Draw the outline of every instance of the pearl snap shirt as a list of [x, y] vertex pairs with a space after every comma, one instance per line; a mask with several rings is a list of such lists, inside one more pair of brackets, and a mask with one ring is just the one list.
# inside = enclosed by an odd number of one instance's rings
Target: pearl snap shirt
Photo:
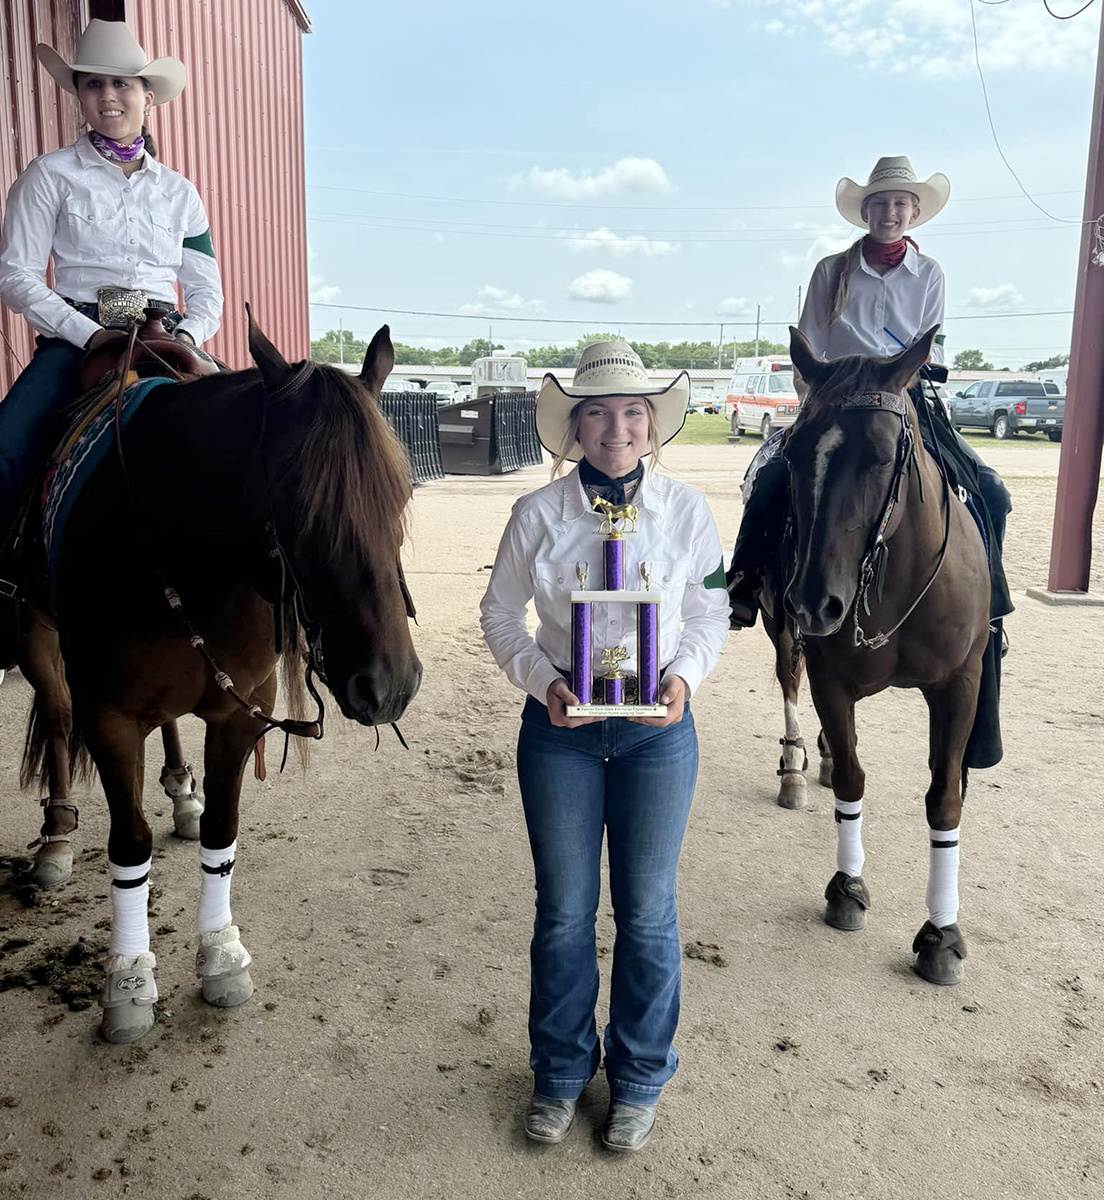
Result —
[[[880, 276], [861, 255], [851, 275], [844, 308], [834, 324], [828, 324], [833, 301], [831, 282], [834, 255], [820, 261], [814, 269], [798, 326], [818, 356], [826, 360], [852, 355], [891, 357], [912, 344], [930, 328], [944, 324], [945, 284], [941, 268], [934, 260], [920, 254], [909, 243], [902, 263]], [[932, 362], [944, 362], [943, 346], [935, 343], [932, 348]]]
[[[576, 573], [577, 563], [588, 565], [587, 591], [604, 589], [604, 537], [598, 534], [600, 516], [591, 508], [577, 470], [518, 500], [504, 532], [481, 609], [482, 633], [496, 661], [512, 682], [545, 704], [549, 686], [571, 665], [571, 591], [581, 589]], [[717, 529], [704, 497], [693, 488], [658, 474], [645, 475], [632, 502], [640, 509], [636, 532], [623, 537], [626, 590], [645, 591], [640, 567], [645, 562], [651, 571], [651, 588], [662, 594], [659, 623], [660, 663], [664, 673], [681, 676], [692, 695], [716, 664], [729, 628], [729, 603], [723, 575], [723, 553]], [[592, 610], [593, 661], [599, 674], [601, 650], [621, 645], [631, 652], [621, 667], [635, 673], [635, 604], [594, 604]], [[526, 605], [533, 600], [539, 624], [534, 638], [526, 628]]]
[[[97, 153], [85, 135], [73, 145], [35, 158], [15, 182], [6, 201], [0, 250], [0, 299], [40, 333], [82, 346], [101, 326], [65, 303], [65, 299], [95, 303], [99, 287], [114, 286], [144, 290], [151, 298], [176, 304], [176, 282], [182, 286], [185, 318], [178, 327], [200, 344], [216, 333], [224, 304], [220, 276], [213, 254], [185, 245], [185, 239], [196, 239], [210, 250], [208, 220], [197, 191], [188, 180], [147, 154], [142, 168], [129, 177]], [[44, 283], [50, 257], [54, 265], [55, 289]]]

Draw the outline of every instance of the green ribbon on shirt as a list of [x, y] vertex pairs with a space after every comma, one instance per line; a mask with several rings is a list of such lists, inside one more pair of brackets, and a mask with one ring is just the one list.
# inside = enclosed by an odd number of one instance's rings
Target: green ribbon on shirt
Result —
[[183, 239], [182, 245], [185, 250], [192, 250], [210, 257], [216, 258], [209, 228], [202, 233], [196, 236]]
[[706, 576], [703, 582], [703, 586], [708, 589], [726, 589], [726, 583], [723, 559], [715, 570], [715, 571]]

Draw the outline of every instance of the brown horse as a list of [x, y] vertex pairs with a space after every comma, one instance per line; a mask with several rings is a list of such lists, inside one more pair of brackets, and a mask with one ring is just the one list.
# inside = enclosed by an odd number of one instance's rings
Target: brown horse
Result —
[[914, 940], [915, 969], [931, 983], [959, 982], [967, 947], [958, 926], [958, 839], [962, 805], [963, 755], [974, 718], [983, 656], [989, 634], [989, 578], [983, 541], [975, 523], [922, 441], [918, 415], [906, 389], [929, 356], [935, 329], [892, 360], [846, 358], [826, 363], [816, 357], [799, 331], [791, 328], [791, 358], [810, 390], [802, 413], [783, 442], [782, 456], [789, 468], [793, 536], [789, 568], [769, 568], [763, 601], [787, 709], [779, 802], [791, 808], [804, 805], [805, 750], [797, 722], [796, 699], [803, 660], [821, 727], [821, 783], [830, 783], [836, 798], [837, 870], [826, 890], [826, 922], [845, 931], [863, 928], [871, 897], [862, 876], [861, 813], [866, 778], [856, 753], [855, 702], [890, 687], [919, 688], [928, 705], [930, 783], [925, 799], [930, 836], [928, 919]]
[[[156, 992], [146, 913], [152, 837], [142, 812], [144, 742], [153, 729], [164, 727], [166, 754], [182, 763], [172, 721], [190, 712], [205, 721], [205, 804], [200, 821], [201, 890], [196, 968], [206, 1001], [225, 1007], [244, 1002], [252, 992], [248, 954], [230, 917], [229, 896], [244, 767], [270, 720], [276, 696], [276, 665], [283, 654], [286, 679], [315, 691], [312, 675], [328, 685], [344, 715], [370, 726], [396, 721], [418, 690], [422, 670], [408, 631], [409, 602], [399, 562], [405, 508], [410, 495], [407, 457], [376, 403], [394, 357], [386, 326], [371, 341], [359, 379], [309, 361], [289, 366], [250, 319], [250, 349], [258, 368], [156, 387], [117, 434], [119, 448], [93, 471], [68, 516], [57, 559], [53, 621], [40, 611], [32, 617], [21, 664], [36, 693], [24, 764], [24, 776], [67, 771], [89, 753], [107, 796], [111, 819], [108, 847], [113, 916], [101, 1030], [110, 1042], [132, 1041], [152, 1027]], [[66, 834], [75, 824], [75, 811], [47, 807], [47, 835]], [[172, 462], [188, 463], [192, 487], [181, 490]], [[286, 722], [291, 731], [321, 733], [321, 701], [317, 724]]]

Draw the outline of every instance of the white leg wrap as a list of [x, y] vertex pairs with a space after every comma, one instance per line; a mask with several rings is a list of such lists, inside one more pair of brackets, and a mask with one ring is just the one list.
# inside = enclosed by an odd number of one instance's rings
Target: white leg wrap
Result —
[[109, 861], [113, 915], [109, 955], [133, 956], [149, 954], [150, 946], [148, 920], [149, 878], [151, 859], [139, 866], [119, 866]]
[[835, 814], [837, 834], [837, 869], [849, 876], [861, 876], [865, 858], [862, 842], [862, 801], [847, 802], [836, 799]]
[[930, 847], [929, 878], [926, 893], [926, 899], [930, 922], [938, 928], [943, 928], [957, 921], [959, 903], [958, 882], [960, 854], [959, 840], [960, 830], [943, 831], [929, 828]]
[[201, 980], [238, 974], [249, 966], [252, 960], [250, 955], [241, 942], [238, 926], [229, 925], [216, 931], [200, 933], [196, 960], [196, 974]]
[[222, 930], [231, 925], [230, 890], [236, 851], [236, 840], [224, 849], [212, 850], [200, 845], [199, 850], [201, 881], [197, 928], [201, 935]]

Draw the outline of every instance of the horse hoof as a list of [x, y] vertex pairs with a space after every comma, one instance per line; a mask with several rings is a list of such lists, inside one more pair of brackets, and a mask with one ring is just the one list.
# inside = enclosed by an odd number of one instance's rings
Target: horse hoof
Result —
[[237, 926], [227, 925], [222, 930], [201, 933], [196, 958], [196, 973], [200, 980], [203, 998], [208, 1003], [218, 1007], [234, 1007], [244, 1003], [252, 996], [254, 988], [248, 969], [252, 959], [240, 940]]
[[239, 1006], [249, 1000], [253, 994], [254, 987], [249, 971], [246, 969], [234, 975], [202, 979], [202, 995], [204, 1000], [213, 1006], [227, 1008]]
[[59, 886], [69, 880], [73, 871], [73, 853], [69, 845], [61, 842], [42, 846], [36, 854], [34, 862], [27, 876], [27, 882], [42, 890], [48, 890]]
[[188, 840], [200, 840], [200, 819], [205, 809], [197, 793], [177, 799], [174, 799], [173, 812], [174, 832], [177, 837]]
[[957, 925], [953, 924], [940, 928], [927, 921], [915, 937], [912, 948], [917, 957], [914, 968], [919, 977], [938, 986], [955, 986], [964, 978], [964, 960], [967, 955], [966, 943]]
[[805, 809], [807, 803], [807, 783], [803, 774], [791, 774], [783, 777], [777, 802], [781, 807], [791, 810]]
[[126, 1044], [137, 1040], [146, 1034], [154, 1025], [153, 1005], [158, 996], [154, 975], [155, 958], [150, 952], [133, 957], [113, 956], [108, 961], [102, 999], [104, 1009], [100, 1027], [101, 1036], [111, 1044]]
[[822, 757], [820, 761], [818, 780], [820, 785], [829, 788], [832, 786], [832, 780], [833, 762], [831, 758], [827, 757]]
[[852, 877], [838, 870], [825, 889], [826, 908], [824, 921], [832, 927], [844, 931], [858, 931], [865, 927], [866, 911], [870, 905], [869, 892], [861, 876]]

